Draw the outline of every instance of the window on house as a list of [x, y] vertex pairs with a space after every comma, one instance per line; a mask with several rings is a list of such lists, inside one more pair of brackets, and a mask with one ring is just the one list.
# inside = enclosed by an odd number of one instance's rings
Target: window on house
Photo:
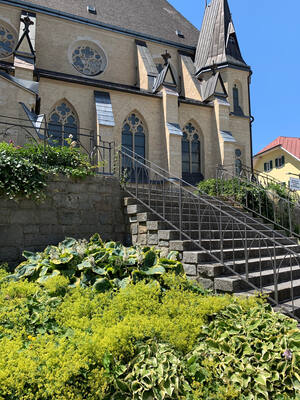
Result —
[[275, 164], [276, 168], [280, 168], [284, 166], [285, 164], [285, 156], [280, 157], [275, 159]]
[[78, 137], [78, 127], [79, 125], [75, 110], [73, 108], [65, 99], [55, 107], [52, 111], [49, 116], [48, 125], [48, 131], [50, 144], [55, 145], [69, 145], [69, 138], [73, 141], [77, 141]]
[[240, 105], [239, 92], [239, 90], [236, 84], [235, 84], [233, 88], [233, 102], [234, 114], [242, 116], [244, 115], [243, 112], [243, 111]]
[[266, 172], [270, 172], [273, 168], [273, 161], [271, 160], [268, 162], [264, 163], [264, 171]]

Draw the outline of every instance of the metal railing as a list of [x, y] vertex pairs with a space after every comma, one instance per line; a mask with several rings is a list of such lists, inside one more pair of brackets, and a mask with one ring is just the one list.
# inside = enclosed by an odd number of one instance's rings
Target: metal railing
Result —
[[297, 191], [291, 190], [289, 186], [266, 173], [251, 168], [246, 165], [242, 164], [237, 168], [235, 164], [230, 164], [232, 165], [227, 165], [223, 166], [226, 170], [230, 171], [235, 175], [245, 179], [251, 182], [257, 183], [265, 187], [271, 186], [272, 185], [276, 185], [280, 186], [288, 193], [290, 198], [296, 202], [300, 202], [300, 196]]
[[28, 143], [39, 145], [55, 147], [69, 146], [77, 148], [88, 157], [89, 162], [95, 167], [96, 173], [103, 175], [114, 175], [114, 161], [116, 152], [115, 147], [115, 143], [101, 140], [101, 138], [97, 138], [95, 132], [92, 130], [65, 125], [56, 129], [50, 128], [45, 116], [40, 124], [36, 123], [25, 118], [17, 118], [9, 116], [0, 115], [0, 141], [10, 142], [17, 146], [22, 146]]
[[289, 235], [300, 238], [300, 205], [291, 191], [283, 190], [286, 194], [286, 198], [281, 196], [270, 183], [275, 181], [265, 181], [264, 184], [257, 179], [253, 179], [253, 175], [241, 173], [238, 174], [227, 168], [219, 166], [216, 172], [216, 183], [217, 195], [226, 199], [242, 205], [246, 209], [274, 224], [279, 228], [286, 230]]
[[294, 282], [294, 276], [300, 277], [300, 259], [299, 248], [294, 240], [258, 221], [254, 218], [216, 198], [194, 192], [196, 188], [176, 177], [172, 176], [166, 171], [149, 161], [132, 153], [129, 149], [122, 148], [119, 152], [117, 169], [120, 181], [125, 191], [134, 198], [160, 220], [165, 221], [170, 228], [178, 232], [178, 237], [193, 246], [202, 258], [198, 263], [216, 263], [223, 267], [225, 271], [241, 282], [241, 290], [250, 290], [266, 294], [272, 304], [281, 307], [288, 315], [297, 318], [296, 313], [298, 309], [296, 303], [299, 288]]

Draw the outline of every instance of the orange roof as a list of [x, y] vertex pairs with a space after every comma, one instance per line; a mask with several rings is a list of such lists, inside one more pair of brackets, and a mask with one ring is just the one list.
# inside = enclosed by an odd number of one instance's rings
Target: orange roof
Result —
[[279, 137], [273, 141], [259, 152], [257, 153], [255, 157], [263, 153], [276, 147], [280, 146], [288, 152], [290, 153], [299, 159], [300, 159], [300, 138], [288, 137], [283, 137], [281, 136]]

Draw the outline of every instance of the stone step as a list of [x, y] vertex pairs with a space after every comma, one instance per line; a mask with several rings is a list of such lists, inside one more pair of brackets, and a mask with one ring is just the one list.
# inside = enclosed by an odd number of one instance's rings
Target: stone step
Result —
[[[185, 230], [184, 232], [189, 235], [190, 238], [194, 240], [199, 240], [199, 234], [201, 239], [209, 239], [211, 240], [223, 238], [224, 239], [243, 239], [247, 236], [248, 240], [252, 240], [253, 238], [260, 237], [260, 233], [273, 238], [274, 231], [268, 230], [261, 230], [259, 233], [254, 230], [252, 231], [250, 230], [246, 232], [246, 235], [244, 231], [232, 231], [230, 230], [221, 232], [220, 230], [202, 230], [197, 229], [189, 231]], [[169, 224], [163, 223], [160, 225], [155, 225], [150, 222], [146, 224], [149, 230], [156, 230], [154, 229], [149, 229], [157, 226], [161, 229], [158, 230], [158, 236], [160, 240], [180, 240], [180, 233], [178, 230], [174, 230], [164, 229], [169, 227]], [[274, 237], [282, 243], [290, 244], [293, 243], [297, 243], [297, 239], [293, 238], [282, 237], [281, 235], [284, 235], [284, 231], [275, 231]], [[157, 223], [157, 221], [154, 222]]]
[[[219, 260], [221, 260], [221, 250], [212, 250], [209, 255], [208, 251], [179, 250], [181, 241], [170, 241], [170, 250], [183, 251], [183, 262], [189, 264], [198, 264], [205, 263], [209, 261], [214, 261], [213, 255]], [[275, 250], [276, 254], [276, 257], [282, 255], [287, 254], [287, 249], [291, 249], [296, 253], [300, 251], [300, 245], [290, 245], [288, 246], [279, 246], [274, 248], [273, 246], [267, 247], [253, 247], [247, 249], [248, 259], [256, 258], [261, 257], [267, 257], [272, 258]], [[245, 248], [236, 249], [224, 249], [223, 254], [223, 258], [224, 262], [235, 260], [245, 260]], [[296, 255], [298, 257], [297, 253]]]
[[[242, 279], [236, 275], [229, 276], [223, 276], [215, 278], [215, 290], [224, 292], [228, 292], [232, 293], [241, 291], [249, 289], [249, 285]], [[270, 269], [254, 272], [249, 272], [249, 282], [259, 288], [263, 288], [274, 285], [275, 279], [275, 273], [273, 268], [268, 268]], [[277, 277], [278, 283], [289, 282], [292, 278], [294, 281], [300, 279], [300, 264], [293, 266], [288, 266], [280, 268]], [[245, 279], [246, 279], [246, 275], [242, 275]]]
[[275, 307], [275, 311], [281, 312], [290, 316], [290, 314], [294, 314], [296, 317], [300, 318], [300, 297], [295, 299], [294, 300], [294, 301], [290, 300], [280, 303], [281, 307]]
[[[245, 225], [242, 223], [232, 223], [224, 222], [220, 223], [216, 222], [203, 221], [200, 225], [200, 230], [228, 230], [232, 231], [233, 230], [243, 232], [245, 231]], [[145, 213], [138, 213], [135, 218], [130, 219], [130, 222], [146, 222], [159, 221], [162, 217], [153, 213], [143, 212]], [[182, 227], [183, 231], [188, 230], [188, 231], [195, 230], [199, 229], [199, 223], [191, 219], [189, 221], [185, 220], [182, 221]], [[273, 224], [262, 224], [251, 222], [246, 229], [251, 231], [255, 228], [258, 232], [261, 228], [268, 229], [273, 229]], [[170, 223], [165, 225], [160, 225], [160, 227], [169, 226], [174, 225], [178, 230], [179, 226], [179, 220], [176, 216], [172, 216], [166, 215], [165, 219]], [[155, 230], [156, 228], [152, 229], [150, 230]]]
[[[173, 215], [178, 215], [181, 208], [181, 210], [183, 215], [194, 215], [197, 219], [200, 211], [200, 217], [205, 216], [216, 216], [219, 220], [221, 214], [223, 218], [233, 216], [236, 218], [242, 219], [243, 221], [247, 221], [253, 219], [253, 215], [249, 212], [245, 212], [241, 213], [240, 211], [232, 210], [223, 210], [214, 209], [209, 206], [201, 207], [203, 206], [198, 207], [186, 205], [184, 205], [180, 208], [178, 206], [178, 202], [172, 206], [164, 206], [155, 204], [151, 204], [151, 208], [160, 214]], [[128, 204], [125, 208], [125, 213], [129, 215], [135, 214], [141, 212], [145, 212], [149, 211], [146, 207], [141, 204]], [[255, 218], [256, 221], [263, 222], [263, 218]], [[224, 211], [224, 216], [222, 215]]]
[[[203, 277], [213, 278], [218, 277], [221, 275], [230, 276], [234, 273], [229, 269], [230, 268], [239, 274], [245, 274], [246, 268], [246, 264], [245, 260], [235, 260], [233, 261], [227, 261], [226, 264], [229, 267], [228, 269], [220, 263], [203, 263], [196, 265], [198, 274]], [[269, 257], [263, 257], [259, 258], [255, 258], [249, 259], [248, 264], [248, 268], [249, 272], [257, 272], [265, 270], [272, 269], [273, 267], [272, 259]], [[286, 255], [277, 255], [276, 258], [277, 264], [275, 265], [280, 265], [280, 267], [288, 267], [292, 264], [298, 265], [296, 264], [300, 262], [299, 258], [295, 258], [286, 257]], [[187, 258], [183, 258], [185, 263]]]
[[[270, 246], [273, 252], [273, 242], [271, 239], [259, 238], [252, 239], [247, 237], [247, 240], [238, 238], [232, 239], [201, 239], [199, 242], [199, 236], [197, 236], [195, 240], [200, 243], [201, 246], [208, 250], [221, 250], [221, 248], [226, 249], [239, 249], [247, 247], [248, 248], [253, 248], [266, 247]], [[170, 248], [173, 250], [183, 251], [196, 250], [199, 248], [193, 241], [188, 240], [183, 236], [183, 240], [170, 240]], [[292, 242], [287, 238], [277, 238], [276, 240], [278, 244], [285, 246], [290, 246], [298, 244], [296, 241]], [[162, 235], [158, 234], [158, 240], [167, 240], [162, 237]]]

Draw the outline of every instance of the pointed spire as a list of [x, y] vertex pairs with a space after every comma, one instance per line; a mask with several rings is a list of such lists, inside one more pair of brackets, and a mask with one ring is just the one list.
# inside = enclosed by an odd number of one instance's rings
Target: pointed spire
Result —
[[243, 67], [247, 67], [247, 65], [243, 59], [240, 50], [228, 3], [228, 0], [212, 0], [210, 4], [205, 9], [205, 13], [199, 38], [196, 54], [195, 65], [197, 72], [199, 72], [204, 69], [212, 67], [214, 64], [218, 65], [227, 63]]

